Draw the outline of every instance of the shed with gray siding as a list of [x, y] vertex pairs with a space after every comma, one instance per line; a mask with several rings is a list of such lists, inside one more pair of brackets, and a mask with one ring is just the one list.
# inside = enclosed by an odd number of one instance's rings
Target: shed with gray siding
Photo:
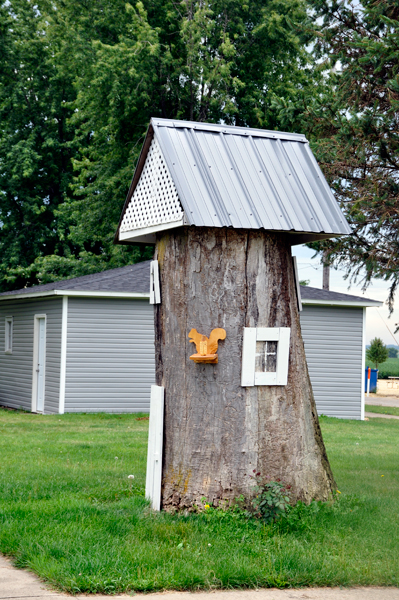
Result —
[[[12, 318], [13, 328], [12, 353], [0, 350], [0, 404], [16, 408], [36, 411], [37, 382], [35, 376], [37, 365], [34, 361], [35, 332], [34, 327], [37, 317], [45, 316], [46, 335], [43, 413], [80, 412], [136, 412], [149, 410], [150, 387], [155, 381], [153, 306], [149, 304], [150, 266], [148, 262], [36, 287], [0, 294], [0, 341], [6, 338], [5, 324], [7, 318]], [[300, 314], [302, 332], [309, 371], [319, 414], [356, 419], [364, 419], [364, 400], [363, 385], [365, 342], [365, 315], [367, 306], [380, 306], [380, 302], [350, 295], [301, 286], [303, 310]]]
[[[154, 337], [153, 310], [149, 302], [149, 263], [145, 262], [96, 274], [6, 293], [0, 294], [0, 340], [6, 340], [6, 320], [12, 319], [12, 350], [0, 352], [0, 405], [47, 413], [80, 412], [137, 412], [149, 410], [150, 386], [154, 380]], [[43, 406], [40, 406], [40, 392], [37, 373], [39, 340], [37, 332], [40, 319], [45, 321], [45, 333], [44, 364], [39, 366], [43, 373]]]
[[318, 413], [341, 418], [356, 419], [364, 419], [364, 392], [366, 307], [378, 307], [383, 303], [364, 298], [305, 286], [301, 286], [301, 293], [303, 309], [300, 315], [301, 327], [308, 367]]

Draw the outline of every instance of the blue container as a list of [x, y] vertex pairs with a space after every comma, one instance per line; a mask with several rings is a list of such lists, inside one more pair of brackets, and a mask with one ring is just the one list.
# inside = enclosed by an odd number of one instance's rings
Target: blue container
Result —
[[[370, 388], [369, 392], [376, 393], [377, 387], [377, 381], [378, 369], [371, 369], [370, 378]], [[365, 371], [365, 392], [367, 392], [368, 369], [369, 368], [366, 368]]]

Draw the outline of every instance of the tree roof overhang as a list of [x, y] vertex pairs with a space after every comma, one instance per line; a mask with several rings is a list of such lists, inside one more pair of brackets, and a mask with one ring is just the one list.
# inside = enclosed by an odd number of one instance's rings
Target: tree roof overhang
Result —
[[[155, 234], [160, 231], [186, 225], [200, 227], [232, 227], [238, 229], [261, 229], [289, 234], [292, 238], [292, 245], [349, 234], [351, 230], [334, 197], [310, 149], [308, 142], [304, 135], [265, 130], [152, 118], [116, 232], [115, 243], [155, 243]], [[146, 168], [147, 181], [151, 176], [147, 160], [151, 151], [159, 156], [169, 188], [173, 187], [181, 211], [171, 211], [171, 218], [165, 213], [160, 219], [158, 210], [149, 210], [141, 219], [126, 219], [128, 211], [138, 211], [137, 189]], [[155, 204], [163, 199], [162, 181], [158, 175], [151, 191]]]

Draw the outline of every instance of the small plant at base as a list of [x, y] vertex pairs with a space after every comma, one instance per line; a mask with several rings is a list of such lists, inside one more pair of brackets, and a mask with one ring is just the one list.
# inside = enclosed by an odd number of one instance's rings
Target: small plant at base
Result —
[[254, 471], [254, 475], [250, 476], [256, 483], [254, 487], [255, 495], [251, 500], [252, 507], [255, 515], [267, 523], [274, 522], [285, 513], [290, 504], [290, 487], [283, 483], [278, 479], [274, 481], [262, 477], [261, 474]]

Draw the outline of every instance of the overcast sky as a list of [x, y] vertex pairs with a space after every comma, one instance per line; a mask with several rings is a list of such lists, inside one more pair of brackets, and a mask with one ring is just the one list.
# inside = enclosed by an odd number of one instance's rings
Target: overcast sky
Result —
[[[399, 293], [395, 304], [395, 309], [390, 319], [388, 309], [385, 303], [388, 296], [388, 283], [375, 279], [364, 294], [361, 289], [361, 284], [353, 284], [349, 288], [349, 281], [343, 279], [343, 272], [332, 268], [330, 271], [330, 290], [338, 292], [360, 296], [384, 302], [383, 306], [376, 308], [366, 308], [367, 319], [366, 324], [366, 344], [369, 344], [371, 339], [375, 337], [379, 337], [383, 340], [385, 344], [395, 344], [399, 345], [399, 332], [394, 336], [395, 324], [399, 322]], [[299, 276], [300, 280], [310, 280], [309, 286], [318, 288], [322, 288], [322, 268], [319, 258], [313, 259], [314, 251], [302, 245], [292, 247], [292, 254], [297, 257]]]

